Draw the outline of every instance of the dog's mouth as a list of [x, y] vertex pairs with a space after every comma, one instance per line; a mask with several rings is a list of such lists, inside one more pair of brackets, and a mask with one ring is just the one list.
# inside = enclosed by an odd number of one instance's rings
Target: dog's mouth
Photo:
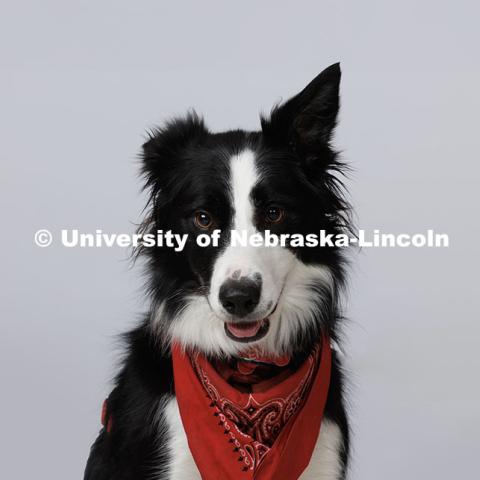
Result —
[[256, 341], [264, 337], [268, 332], [270, 324], [268, 317], [257, 321], [235, 322], [225, 322], [225, 331], [227, 336], [233, 340], [238, 342], [245, 343]]

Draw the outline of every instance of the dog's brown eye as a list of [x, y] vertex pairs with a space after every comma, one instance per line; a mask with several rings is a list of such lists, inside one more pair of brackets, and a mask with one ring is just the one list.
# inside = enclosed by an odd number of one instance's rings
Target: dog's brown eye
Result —
[[197, 211], [195, 214], [194, 221], [196, 226], [201, 229], [206, 230], [210, 229], [213, 224], [213, 220], [211, 215], [208, 212], [204, 211]]
[[280, 223], [284, 220], [285, 216], [285, 212], [282, 208], [274, 206], [272, 206], [267, 208], [266, 213], [266, 219], [267, 223], [275, 224], [279, 224]]

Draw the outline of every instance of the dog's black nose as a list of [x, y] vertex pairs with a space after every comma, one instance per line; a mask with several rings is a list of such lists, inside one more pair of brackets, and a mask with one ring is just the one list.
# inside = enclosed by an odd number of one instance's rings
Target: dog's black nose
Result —
[[243, 317], [252, 312], [258, 304], [259, 302], [261, 291], [261, 282], [256, 282], [247, 278], [243, 278], [239, 280], [230, 279], [224, 282], [220, 289], [219, 296], [220, 302], [227, 312], [238, 317]]

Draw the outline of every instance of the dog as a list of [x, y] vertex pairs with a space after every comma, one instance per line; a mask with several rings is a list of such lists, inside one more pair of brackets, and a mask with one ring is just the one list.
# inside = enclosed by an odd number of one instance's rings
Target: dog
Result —
[[[331, 144], [339, 108], [340, 65], [335, 64], [322, 71], [301, 93], [274, 107], [269, 115], [261, 117], [261, 131], [236, 130], [212, 134], [194, 111], [150, 132], [141, 154], [142, 172], [149, 195], [146, 217], [140, 227], [140, 233], [172, 232], [189, 235], [182, 252], [163, 246], [139, 247], [136, 255], [145, 259], [151, 308], [139, 326], [125, 335], [126, 353], [114, 387], [104, 405], [102, 417], [103, 426], [91, 449], [85, 472], [85, 480], [174, 480], [255, 478], [340, 480], [346, 478], [349, 455], [349, 427], [344, 401], [344, 376], [338, 344], [342, 317], [339, 303], [345, 284], [346, 260], [341, 248], [329, 246], [319, 248], [232, 246], [226, 232], [236, 231], [310, 234], [321, 230], [338, 235], [351, 227], [350, 208], [341, 177], [346, 167]], [[262, 403], [250, 392], [267, 392], [266, 384], [280, 389], [296, 376], [300, 379], [293, 390]], [[194, 239], [220, 230], [218, 245], [200, 246]], [[238, 398], [249, 398], [248, 412], [239, 402]], [[262, 410], [261, 418], [249, 415]]]

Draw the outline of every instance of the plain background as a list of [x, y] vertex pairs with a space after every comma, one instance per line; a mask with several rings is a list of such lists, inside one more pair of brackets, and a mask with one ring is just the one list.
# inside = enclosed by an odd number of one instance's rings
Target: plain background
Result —
[[137, 156], [146, 129], [193, 106], [214, 130], [259, 127], [258, 114], [298, 91], [326, 66], [340, 60], [343, 70], [341, 118], [335, 141], [355, 171], [348, 183], [361, 228], [397, 233], [423, 232], [430, 228], [451, 235], [449, 249], [369, 249], [354, 256], [348, 299], [345, 349], [350, 376], [351, 415], [353, 434], [352, 480], [474, 478], [478, 473], [480, 401], [478, 340], [479, 336], [478, 226], [480, 71], [477, 2], [413, 1], [185, 2], [135, 1], [1, 1], [0, 34], [1, 234], [0, 478], [51, 480], [81, 479], [89, 448], [99, 428], [100, 407], [119, 357], [117, 335], [134, 324], [145, 307], [139, 268], [129, 269], [128, 251], [120, 249], [66, 249], [57, 243], [45, 250], [34, 246], [33, 233], [39, 229], [79, 228], [83, 231], [133, 232], [146, 198], [140, 191]]

